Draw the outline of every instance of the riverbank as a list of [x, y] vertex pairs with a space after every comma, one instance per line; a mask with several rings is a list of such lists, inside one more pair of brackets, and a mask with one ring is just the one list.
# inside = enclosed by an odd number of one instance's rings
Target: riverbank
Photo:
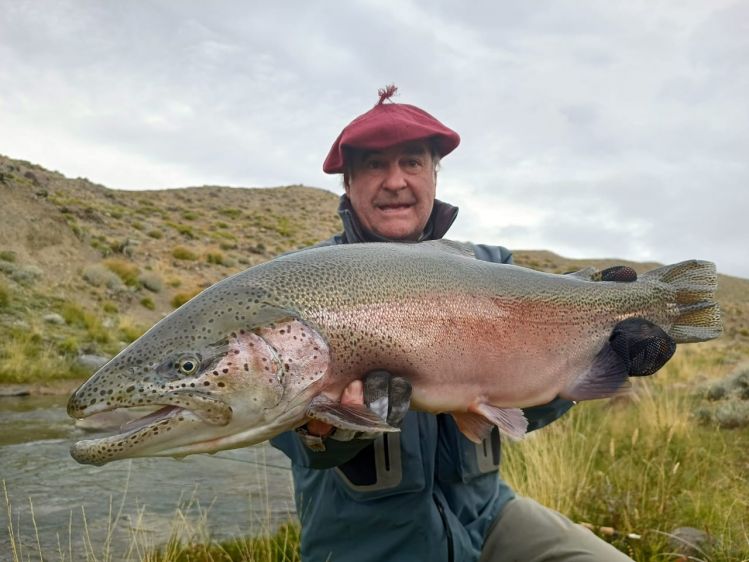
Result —
[[0, 400], [3, 398], [29, 396], [61, 396], [71, 394], [85, 379], [77, 380], [59, 380], [36, 383], [20, 384], [0, 383]]

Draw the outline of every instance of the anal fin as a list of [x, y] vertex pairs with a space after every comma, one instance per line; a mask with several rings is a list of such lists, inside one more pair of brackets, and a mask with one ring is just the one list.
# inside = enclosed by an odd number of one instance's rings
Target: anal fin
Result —
[[306, 411], [306, 417], [318, 420], [342, 429], [365, 432], [396, 432], [400, 429], [390, 425], [373, 411], [363, 405], [345, 405], [335, 401], [323, 395], [317, 395], [310, 403]]

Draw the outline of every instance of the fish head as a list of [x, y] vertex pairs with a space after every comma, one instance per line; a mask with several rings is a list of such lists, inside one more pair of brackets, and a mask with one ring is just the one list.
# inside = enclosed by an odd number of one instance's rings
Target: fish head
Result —
[[[225, 306], [222, 312], [201, 301], [200, 295], [161, 321], [100, 369], [70, 396], [67, 413], [73, 418], [85, 418], [123, 408], [154, 407], [154, 412], [122, 425], [118, 434], [105, 438], [81, 441], [73, 445], [70, 453], [80, 463], [101, 465], [112, 460], [145, 456], [180, 456], [201, 452], [211, 452], [260, 442], [304, 422], [304, 411], [328, 369], [328, 347], [322, 335], [288, 311], [268, 308], [248, 315], [232, 314], [237, 306]], [[211, 302], [209, 294], [203, 301]]]

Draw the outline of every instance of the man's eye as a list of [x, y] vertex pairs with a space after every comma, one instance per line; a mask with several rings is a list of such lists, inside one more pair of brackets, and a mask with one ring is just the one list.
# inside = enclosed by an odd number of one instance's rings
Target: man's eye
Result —
[[374, 160], [370, 160], [365, 163], [365, 167], [368, 169], [373, 169], [371, 170], [383, 168], [382, 167], [382, 163], [378, 161]]

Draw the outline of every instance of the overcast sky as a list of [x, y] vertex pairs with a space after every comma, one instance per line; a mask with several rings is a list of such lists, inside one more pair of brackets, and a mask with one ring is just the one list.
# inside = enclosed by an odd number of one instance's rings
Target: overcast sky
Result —
[[571, 257], [610, 257], [667, 262], [693, 258], [716, 260], [720, 272], [749, 277], [749, 0], [462, 2], [442, 0], [418, 1], [145, 1], [133, 2], [0, 0], [0, 153], [114, 188], [135, 189], [215, 185], [262, 187], [301, 183], [341, 193], [340, 178], [321, 173], [322, 160], [343, 126], [377, 102], [377, 89], [393, 82], [401, 89], [396, 101], [419, 105], [462, 134], [462, 145], [442, 162], [437, 196], [462, 208], [450, 237], [525, 249], [547, 249]]

